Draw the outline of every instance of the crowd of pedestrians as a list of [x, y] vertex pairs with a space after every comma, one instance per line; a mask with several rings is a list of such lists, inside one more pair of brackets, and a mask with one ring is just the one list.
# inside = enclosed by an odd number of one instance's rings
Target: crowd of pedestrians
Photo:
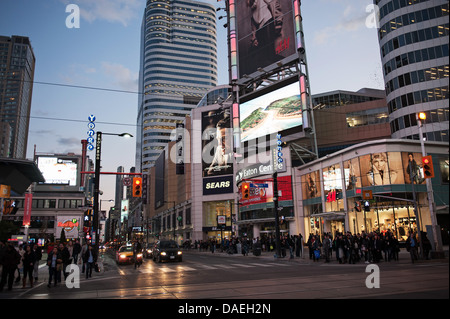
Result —
[[[7, 290], [12, 290], [14, 282], [19, 283], [22, 276], [22, 288], [27, 288], [27, 280], [31, 288], [38, 281], [39, 271], [39, 263], [43, 256], [42, 248], [35, 244], [26, 244], [20, 245], [16, 248], [12, 244], [0, 242], [0, 262], [1, 270], [0, 292], [7, 283]], [[66, 279], [69, 274], [67, 266], [71, 264], [82, 265], [82, 273], [86, 273], [86, 279], [92, 277], [92, 270], [96, 268], [98, 256], [97, 252], [93, 250], [91, 245], [86, 243], [82, 246], [78, 240], [65, 243], [47, 243], [46, 248], [47, 257], [46, 262], [49, 271], [48, 286], [50, 289], [52, 282], [54, 286], [61, 282], [62, 278]]]

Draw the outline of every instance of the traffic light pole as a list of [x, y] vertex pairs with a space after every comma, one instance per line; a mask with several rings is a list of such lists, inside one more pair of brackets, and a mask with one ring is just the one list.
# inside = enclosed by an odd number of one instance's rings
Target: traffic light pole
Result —
[[[441, 246], [441, 241], [438, 236], [440, 236], [440, 230], [437, 225], [437, 221], [436, 214], [434, 197], [431, 178], [426, 178], [426, 182], [428, 201], [430, 216], [432, 224], [433, 236], [433, 240], [434, 244], [433, 247], [435, 251], [438, 255], [443, 255], [443, 250]], [[419, 113], [416, 113], [416, 118], [418, 126], [419, 132], [419, 137], [421, 145], [422, 157], [426, 156], [425, 148], [423, 139], [422, 122], [419, 116]]]
[[99, 242], [99, 198], [100, 188], [99, 184], [100, 180], [101, 150], [102, 136], [102, 132], [98, 131], [96, 133], [96, 146], [95, 161], [94, 184], [94, 190], [93, 213], [93, 230], [92, 234], [94, 241], [94, 250], [98, 252]]
[[279, 223], [278, 202], [278, 188], [277, 177], [278, 173], [276, 172], [274, 173], [273, 174], [273, 200], [274, 206], [275, 226], [275, 237], [276, 235], [275, 241], [276, 253], [276, 257], [279, 258], [281, 257], [280, 250], [280, 230]]

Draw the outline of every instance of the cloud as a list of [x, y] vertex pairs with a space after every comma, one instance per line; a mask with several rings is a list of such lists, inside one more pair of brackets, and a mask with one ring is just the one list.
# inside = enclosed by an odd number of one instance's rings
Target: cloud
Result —
[[132, 72], [131, 70], [120, 64], [107, 62], [102, 62], [102, 69], [105, 74], [109, 76], [113, 80], [114, 84], [119, 86], [122, 90], [137, 91], [138, 89], [138, 72]]
[[349, 5], [343, 11], [341, 20], [336, 24], [332, 26], [323, 29], [316, 32], [314, 38], [314, 43], [318, 45], [324, 44], [343, 33], [353, 32], [357, 31], [365, 26], [365, 22], [367, 17], [367, 13], [363, 10], [356, 10], [353, 6]]
[[79, 138], [73, 138], [75, 137], [69, 138], [61, 137], [57, 140], [58, 144], [69, 147], [73, 145], [77, 145], [77, 146], [81, 145], [81, 139]]
[[66, 4], [72, 3], [79, 6], [81, 18], [91, 23], [97, 20], [102, 20], [114, 23], [120, 23], [126, 27], [130, 21], [138, 17], [144, 9], [145, 2], [138, 0], [59, 0]]

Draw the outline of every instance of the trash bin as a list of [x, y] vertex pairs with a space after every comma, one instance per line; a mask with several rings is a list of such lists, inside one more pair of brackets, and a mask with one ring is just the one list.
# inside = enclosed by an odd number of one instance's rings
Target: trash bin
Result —
[[256, 256], [260, 256], [262, 251], [261, 246], [262, 245], [254, 245], [253, 250], [253, 255]]

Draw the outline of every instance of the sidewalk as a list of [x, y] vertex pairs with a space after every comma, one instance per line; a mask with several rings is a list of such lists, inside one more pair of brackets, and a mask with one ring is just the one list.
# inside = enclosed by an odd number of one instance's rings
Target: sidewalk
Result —
[[[302, 264], [318, 264], [325, 263], [323, 256], [317, 261], [309, 258], [309, 251], [307, 248], [303, 250], [303, 257], [295, 257], [291, 259], [290, 256], [289, 251], [286, 251], [286, 257], [282, 258], [276, 258], [275, 251], [268, 252], [266, 251], [261, 252], [261, 256], [256, 256], [250, 251], [247, 256], [240, 254], [230, 254], [216, 250], [213, 254], [209, 249], [208, 251], [195, 249], [182, 250], [188, 252], [205, 255], [218, 256], [225, 258], [233, 257], [246, 258], [254, 260], [266, 260], [281, 262], [294, 262]], [[399, 261], [391, 260], [390, 263], [407, 264], [411, 264], [411, 257], [409, 252], [405, 248], [401, 248], [399, 254]], [[437, 259], [421, 260], [415, 261], [418, 263], [441, 262], [449, 262], [449, 246], [444, 246], [445, 259]], [[328, 264], [335, 264], [339, 265], [335, 251], [333, 253]], [[381, 263], [387, 262], [384, 259], [384, 253], [382, 253], [383, 259], [379, 262]], [[365, 264], [364, 260], [361, 260], [355, 264]]]

